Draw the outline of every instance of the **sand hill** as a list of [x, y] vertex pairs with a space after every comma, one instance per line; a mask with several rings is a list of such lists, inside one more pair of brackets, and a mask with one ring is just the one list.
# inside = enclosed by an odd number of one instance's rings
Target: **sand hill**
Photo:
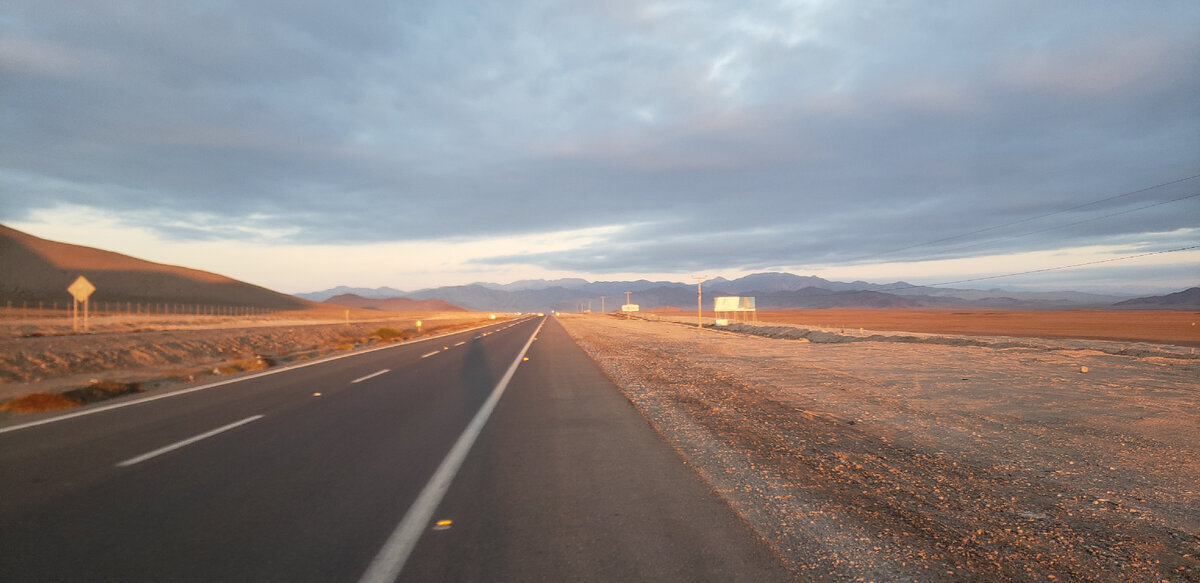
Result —
[[416, 300], [402, 297], [382, 298], [384, 299], [367, 298], [354, 294], [342, 294], [327, 299], [324, 303], [356, 308], [400, 312], [437, 312], [470, 311], [465, 308], [439, 299]]
[[314, 305], [310, 302], [264, 288], [212, 273], [176, 266], [155, 263], [108, 251], [46, 240], [0, 225], [0, 303], [11, 301], [15, 305], [24, 302], [66, 303], [72, 300], [66, 289], [78, 276], [83, 275], [98, 289], [90, 298], [97, 302], [154, 302], [203, 305], [256, 307], [283, 310], [304, 309]]

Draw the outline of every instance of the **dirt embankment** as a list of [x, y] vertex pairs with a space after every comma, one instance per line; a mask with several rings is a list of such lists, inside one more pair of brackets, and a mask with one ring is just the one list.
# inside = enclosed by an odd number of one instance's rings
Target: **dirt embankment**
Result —
[[394, 317], [347, 323], [314, 323], [305, 320], [246, 322], [241, 326], [231, 319], [212, 322], [215, 327], [196, 328], [202, 324], [192, 321], [155, 324], [166, 329], [67, 335], [0, 338], [0, 402], [29, 393], [60, 393], [90, 386], [97, 380], [137, 383], [145, 389], [193, 381], [204, 377], [265, 368], [291, 361], [312, 358], [331, 352], [444, 332], [488, 321], [488, 315], [473, 314], [427, 317], [418, 333], [415, 317]]
[[1033, 580], [1200, 581], [1200, 492], [1195, 481], [1200, 465], [1200, 360], [1110, 354], [1082, 346], [1066, 350], [1032, 341], [1011, 347], [867, 341], [821, 344], [691, 328], [664, 322], [578, 317], [561, 319], [572, 335], [656, 427], [806, 580], [1023, 581]]

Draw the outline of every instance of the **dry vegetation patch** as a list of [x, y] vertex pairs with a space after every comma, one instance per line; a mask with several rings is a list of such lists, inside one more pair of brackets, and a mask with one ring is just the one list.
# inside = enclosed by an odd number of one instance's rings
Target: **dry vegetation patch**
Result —
[[264, 370], [273, 365], [273, 360], [262, 358], [254, 358], [250, 359], [241, 359], [214, 369], [219, 374], [233, 374], [241, 372]]
[[38, 392], [28, 394], [9, 400], [0, 406], [0, 411], [6, 411], [18, 413], [31, 413], [74, 408], [80, 406], [81, 403], [58, 393], [49, 393]]
[[415, 337], [417, 332], [413, 331], [402, 331], [389, 327], [382, 327], [372, 333], [372, 336], [385, 341], [392, 341], [403, 340]]
[[53, 393], [35, 392], [12, 399], [0, 406], [0, 410], [22, 413], [31, 413], [72, 408], [128, 394], [142, 392], [143, 389], [139, 383], [130, 383], [104, 380], [91, 382], [86, 387], [69, 390], [61, 393]]

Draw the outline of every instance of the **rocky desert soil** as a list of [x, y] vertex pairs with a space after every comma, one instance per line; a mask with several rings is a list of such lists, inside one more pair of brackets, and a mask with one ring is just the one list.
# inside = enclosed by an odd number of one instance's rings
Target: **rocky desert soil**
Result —
[[571, 334], [683, 457], [808, 581], [1200, 581], [1200, 361], [1184, 347], [1081, 341], [862, 333], [850, 336], [801, 329], [764, 331], [703, 329], [670, 322], [580, 316], [560, 318]]
[[[336, 351], [417, 336], [415, 321], [423, 319], [422, 333], [434, 334], [484, 321], [488, 315], [471, 313], [385, 314], [346, 323], [328, 314], [301, 312], [261, 318], [232, 317], [118, 316], [96, 318], [91, 333], [70, 334], [70, 319], [0, 319], [0, 402], [28, 393], [56, 393], [88, 386], [96, 380], [139, 383], [146, 390], [200, 380], [205, 377], [270, 366], [293, 360], [312, 358]], [[375, 334], [383, 327], [402, 333], [400, 337], [381, 338]]]

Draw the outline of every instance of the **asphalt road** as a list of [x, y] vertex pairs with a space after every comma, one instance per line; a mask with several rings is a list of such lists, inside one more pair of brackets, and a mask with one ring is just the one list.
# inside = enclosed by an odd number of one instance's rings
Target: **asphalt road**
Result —
[[387, 347], [164, 397], [135, 399], [85, 410], [83, 414], [37, 425], [0, 427], [0, 581], [684, 581], [791, 580], [777, 557], [655, 432], [553, 319], [529, 318], [435, 339]]

